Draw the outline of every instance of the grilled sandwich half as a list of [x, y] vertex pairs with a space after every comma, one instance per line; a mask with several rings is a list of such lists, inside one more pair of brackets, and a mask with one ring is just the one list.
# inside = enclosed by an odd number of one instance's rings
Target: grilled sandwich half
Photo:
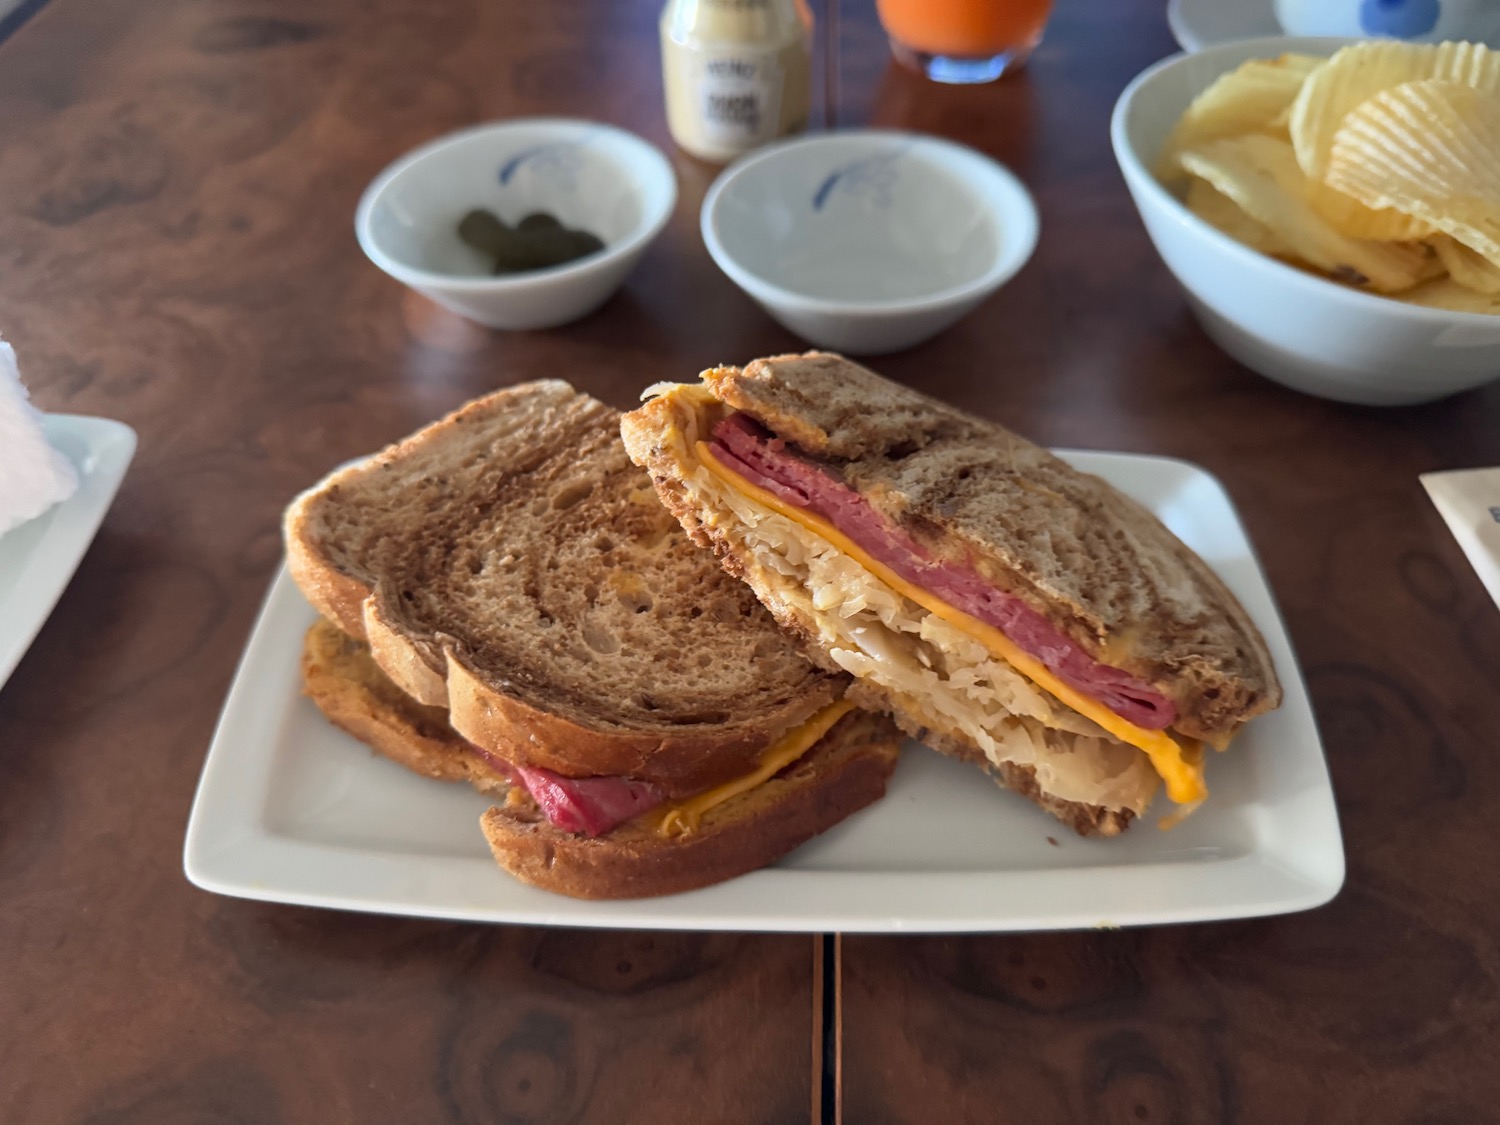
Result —
[[858, 711], [844, 695], [849, 676], [810, 665], [749, 592], [688, 541], [624, 451], [616, 411], [558, 380], [519, 385], [478, 400], [372, 458], [335, 473], [297, 499], [284, 520], [289, 570], [324, 620], [308, 634], [302, 663], [307, 692], [330, 718], [379, 751], [426, 776], [469, 781], [500, 798], [481, 821], [498, 864], [529, 883], [580, 898], [638, 897], [700, 887], [763, 866], [883, 795], [900, 739], [887, 718]]
[[707, 370], [699, 384], [660, 384], [621, 423], [626, 446], [687, 532], [745, 582], [822, 667], [854, 675], [853, 699], [892, 714], [903, 728], [945, 752], [975, 761], [1084, 835], [1116, 835], [1142, 813], [1160, 785], [1172, 801], [1191, 809], [1205, 798], [1204, 746], [1224, 748], [1244, 722], [1279, 705], [1281, 692], [1268, 650], [1253, 622], [1211, 569], [1137, 502], [996, 424], [964, 414], [833, 354], [808, 353]]

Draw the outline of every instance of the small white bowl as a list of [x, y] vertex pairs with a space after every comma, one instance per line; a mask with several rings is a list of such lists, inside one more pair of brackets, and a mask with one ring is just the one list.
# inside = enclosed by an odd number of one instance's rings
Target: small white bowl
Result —
[[1151, 172], [1172, 127], [1194, 97], [1224, 73], [1251, 58], [1272, 58], [1289, 51], [1328, 56], [1349, 40], [1276, 37], [1240, 41], [1173, 56], [1146, 70], [1127, 87], [1116, 104], [1111, 125], [1114, 152], [1155, 248], [1186, 291], [1191, 306], [1208, 335], [1243, 365], [1281, 384], [1324, 398], [1367, 405], [1397, 405], [1435, 400], [1500, 379], [1500, 316], [1449, 311], [1412, 305], [1355, 290], [1298, 269], [1250, 249], [1195, 216]]
[[[459, 314], [498, 329], [550, 328], [578, 319], [601, 305], [618, 287], [672, 214], [677, 192], [673, 169], [659, 150], [633, 134], [605, 124], [575, 119], [533, 118], [483, 125], [452, 133], [412, 151], [385, 169], [366, 190], [356, 211], [356, 233], [363, 251], [385, 272]], [[460, 241], [456, 230], [461, 217], [474, 208], [487, 208], [511, 224], [531, 212], [548, 211], [566, 226], [590, 231], [605, 243], [605, 250], [575, 262], [543, 270], [496, 276], [485, 256]]]
[[974, 150], [934, 137], [902, 132], [869, 130], [819, 134], [761, 149], [725, 170], [710, 188], [701, 211], [702, 235], [712, 258], [729, 277], [789, 330], [821, 347], [857, 354], [881, 354], [912, 346], [948, 327], [1012, 277], [1028, 260], [1039, 234], [1036, 207], [1023, 185], [1005, 168]]

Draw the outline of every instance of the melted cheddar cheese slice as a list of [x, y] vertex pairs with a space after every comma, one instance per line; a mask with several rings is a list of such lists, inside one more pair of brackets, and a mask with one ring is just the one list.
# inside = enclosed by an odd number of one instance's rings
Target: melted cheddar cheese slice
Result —
[[782, 736], [764, 753], [758, 766], [754, 771], [694, 797], [669, 809], [662, 819], [658, 831], [663, 836], [678, 836], [696, 831], [703, 815], [711, 809], [767, 781], [811, 750], [854, 705], [846, 700], [840, 700], [822, 709], [807, 720]]
[[873, 558], [825, 519], [794, 507], [724, 466], [713, 454], [708, 442], [698, 441], [695, 449], [703, 465], [724, 483], [750, 499], [795, 522], [824, 539], [902, 595], [982, 643], [990, 653], [1119, 740], [1145, 752], [1165, 785], [1169, 798], [1177, 804], [1193, 804], [1207, 797], [1201, 765], [1201, 745], [1191, 739], [1186, 747], [1164, 731], [1151, 731], [1125, 719], [1097, 701], [1064, 683], [1034, 657], [1022, 650], [998, 629], [959, 610], [896, 574], [893, 570]]

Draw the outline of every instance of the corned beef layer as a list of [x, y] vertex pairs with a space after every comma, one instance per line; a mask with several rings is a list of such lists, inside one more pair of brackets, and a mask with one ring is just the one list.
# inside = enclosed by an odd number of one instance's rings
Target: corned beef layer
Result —
[[544, 768], [515, 766], [470, 743], [469, 749], [496, 772], [523, 786], [535, 801], [549, 822], [561, 830], [596, 837], [663, 802], [663, 793], [648, 783], [620, 777], [568, 778]]
[[1162, 694], [1126, 671], [1098, 662], [1023, 601], [992, 586], [973, 567], [935, 558], [900, 527], [893, 525], [838, 476], [836, 469], [798, 454], [745, 413], [735, 413], [714, 428], [713, 454], [723, 465], [791, 505], [822, 517], [875, 559], [905, 579], [966, 614], [996, 628], [1065, 683], [1138, 726], [1154, 730], [1167, 729], [1176, 718], [1175, 705]]

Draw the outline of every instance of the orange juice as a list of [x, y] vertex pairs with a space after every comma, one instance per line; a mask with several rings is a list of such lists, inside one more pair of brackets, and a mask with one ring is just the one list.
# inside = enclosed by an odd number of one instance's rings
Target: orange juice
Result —
[[981, 58], [1011, 52], [1026, 52], [1039, 41], [1052, 6], [1052, 0], [876, 0], [879, 17], [889, 36], [905, 48], [925, 54], [961, 58]]

